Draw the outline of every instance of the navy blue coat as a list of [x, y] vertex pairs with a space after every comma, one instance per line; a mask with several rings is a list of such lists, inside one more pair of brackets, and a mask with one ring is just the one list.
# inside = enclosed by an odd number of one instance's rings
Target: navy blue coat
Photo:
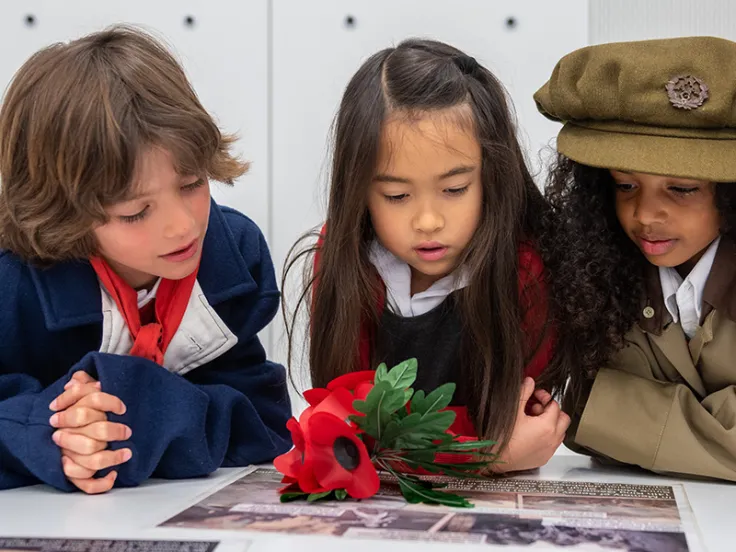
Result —
[[128, 447], [134, 452], [131, 460], [117, 468], [116, 486], [134, 486], [153, 476], [174, 479], [207, 475], [221, 466], [240, 466], [268, 461], [291, 448], [290, 437], [285, 425], [291, 412], [283, 366], [268, 361], [256, 334], [272, 320], [278, 309], [279, 295], [269, 251], [259, 228], [242, 213], [213, 204], [197, 279], [209, 303], [239, 342], [224, 354], [181, 377], [144, 358], [99, 353], [102, 333], [101, 291], [95, 273], [87, 261], [64, 262], [45, 269], [28, 265], [11, 252], [0, 251], [0, 490], [43, 482], [63, 491], [76, 489], [66, 478], [61, 468], [60, 449], [52, 440], [49, 405], [75, 371], [84, 370], [101, 382], [103, 391], [119, 397], [128, 407], [125, 415], [108, 414], [108, 419], [126, 424], [133, 430], [129, 441], [110, 443], [113, 449]]

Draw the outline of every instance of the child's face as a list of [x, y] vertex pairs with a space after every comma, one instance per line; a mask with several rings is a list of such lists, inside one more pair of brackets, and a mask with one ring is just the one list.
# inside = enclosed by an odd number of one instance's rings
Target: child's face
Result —
[[390, 119], [384, 125], [376, 174], [368, 191], [368, 207], [375, 232], [382, 245], [412, 268], [412, 293], [421, 292], [454, 269], [461, 254], [473, 236], [480, 220], [483, 194], [481, 179], [481, 148], [472, 132], [464, 129], [457, 122], [457, 114], [440, 112], [412, 121], [401, 118]]
[[158, 148], [152, 148], [142, 155], [136, 186], [136, 197], [116, 204], [107, 209], [110, 219], [106, 224], [97, 227], [94, 231], [100, 247], [100, 253], [115, 271], [133, 287], [138, 289], [149, 285], [159, 277], [170, 279], [181, 279], [192, 273], [198, 265], [209, 216], [210, 200], [209, 184], [206, 178], [196, 175], [181, 175], [176, 172], [170, 153]]
[[627, 234], [636, 244], [648, 260], [655, 266], [692, 268], [708, 246], [719, 234], [720, 216], [715, 203], [715, 184], [710, 182], [637, 173], [629, 173], [611, 170], [615, 183], [616, 210], [620, 223]]

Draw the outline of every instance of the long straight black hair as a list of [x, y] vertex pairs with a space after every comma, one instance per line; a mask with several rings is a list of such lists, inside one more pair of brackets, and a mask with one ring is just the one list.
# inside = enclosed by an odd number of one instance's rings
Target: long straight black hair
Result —
[[313, 385], [323, 386], [336, 376], [359, 369], [358, 352], [362, 324], [376, 327], [380, 316], [376, 299], [378, 279], [369, 258], [369, 248], [375, 237], [366, 203], [367, 191], [375, 172], [383, 125], [388, 116], [415, 116], [455, 108], [469, 108], [473, 131], [482, 149], [482, 171], [483, 200], [481, 221], [462, 258], [469, 277], [469, 285], [459, 292], [458, 308], [465, 331], [458, 374], [467, 390], [469, 412], [479, 435], [503, 441], [514, 425], [524, 367], [540, 343], [537, 335], [531, 339], [522, 331], [523, 310], [520, 304], [519, 244], [525, 241], [534, 242], [547, 205], [528, 171], [516, 134], [515, 122], [503, 87], [493, 74], [456, 48], [432, 40], [408, 40], [372, 55], [349, 81], [336, 118], [326, 231], [322, 244], [317, 246], [314, 233], [304, 236], [293, 248], [285, 268], [284, 284], [294, 264], [319, 250], [318, 268], [307, 275], [305, 285], [293, 312], [285, 308], [291, 353], [296, 338], [294, 326], [300, 308], [310, 309], [308, 336], [310, 369]]

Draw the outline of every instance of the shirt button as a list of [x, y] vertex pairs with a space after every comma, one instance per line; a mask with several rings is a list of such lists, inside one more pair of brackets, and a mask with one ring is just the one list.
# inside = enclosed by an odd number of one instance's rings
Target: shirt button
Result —
[[643, 309], [642, 313], [645, 318], [649, 319], [653, 318], [655, 314], [655, 310], [650, 306], [648, 306]]

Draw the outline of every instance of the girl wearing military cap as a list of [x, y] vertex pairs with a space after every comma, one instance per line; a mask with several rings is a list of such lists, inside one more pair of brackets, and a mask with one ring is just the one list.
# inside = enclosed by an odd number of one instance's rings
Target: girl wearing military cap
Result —
[[565, 123], [557, 139], [558, 158], [551, 172], [546, 194], [554, 210], [547, 229], [557, 248], [546, 261], [552, 275], [552, 290], [568, 329], [566, 353], [589, 377], [573, 378], [564, 402], [574, 416], [566, 443], [578, 451], [651, 470], [736, 480], [736, 184], [736, 43], [707, 36], [591, 46], [571, 53], [557, 64], [549, 81], [534, 95], [539, 109], [546, 117]]

